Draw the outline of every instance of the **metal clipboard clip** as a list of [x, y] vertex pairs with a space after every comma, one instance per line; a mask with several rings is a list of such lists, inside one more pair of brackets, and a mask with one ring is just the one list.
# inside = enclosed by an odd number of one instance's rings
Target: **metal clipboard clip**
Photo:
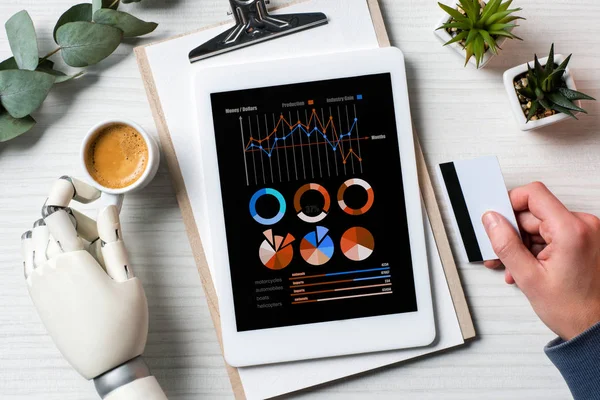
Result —
[[307, 13], [287, 14], [272, 16], [268, 12], [265, 0], [229, 0], [236, 25], [196, 48], [189, 53], [189, 59], [191, 63], [262, 42], [323, 25], [328, 23], [327, 16], [323, 13]]

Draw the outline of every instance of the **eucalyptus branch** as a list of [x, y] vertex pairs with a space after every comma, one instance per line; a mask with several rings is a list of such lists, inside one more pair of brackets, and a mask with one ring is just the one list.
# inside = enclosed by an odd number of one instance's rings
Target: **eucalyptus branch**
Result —
[[61, 47], [59, 47], [49, 53], [43, 57], [42, 58], [40, 61], [41, 62], [47, 59], [58, 52], [63, 48]]
[[[0, 143], [9, 140], [30, 130], [37, 122], [29, 115], [39, 108], [54, 85], [74, 79], [82, 75], [82, 72], [69, 75], [55, 68], [55, 64], [49, 58], [60, 51], [65, 64], [71, 67], [82, 68], [98, 63], [112, 54], [124, 38], [138, 37], [155, 31], [157, 23], [143, 21], [126, 12], [117, 11], [121, 0], [92, 0], [92, 3], [83, 3], [75, 5], [63, 13], [58, 20], [53, 31], [53, 37], [58, 47], [40, 59], [37, 36], [32, 19], [25, 10], [16, 13], [6, 23], [7, 38], [14, 56], [0, 63]], [[136, 2], [141, 0], [123, 0], [123, 3]], [[3, 100], [10, 97], [10, 101]]]

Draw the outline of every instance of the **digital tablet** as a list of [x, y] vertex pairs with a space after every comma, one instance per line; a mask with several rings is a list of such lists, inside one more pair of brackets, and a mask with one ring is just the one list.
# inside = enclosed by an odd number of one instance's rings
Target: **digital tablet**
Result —
[[436, 336], [403, 54], [398, 49], [388, 48], [198, 69], [193, 83], [198, 113], [198, 135], [190, 142], [202, 167], [213, 247], [216, 289], [218, 295], [225, 360], [236, 367], [431, 345]]

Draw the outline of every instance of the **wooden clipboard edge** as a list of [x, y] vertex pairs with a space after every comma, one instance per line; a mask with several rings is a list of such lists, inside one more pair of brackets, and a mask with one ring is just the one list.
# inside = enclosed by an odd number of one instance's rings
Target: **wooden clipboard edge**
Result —
[[454, 258], [447, 235], [431, 179], [420, 143], [419, 139], [415, 131], [414, 132], [417, 166], [422, 197], [428, 214], [437, 248], [442, 264], [455, 311], [457, 316], [463, 339], [467, 340], [475, 338], [476, 334], [475, 328]]
[[[187, 234], [189, 239], [192, 251], [197, 267], [219, 344], [223, 354], [223, 348], [218, 300], [210, 271], [203, 247], [198, 228], [196, 224], [191, 205], [187, 192], [166, 121], [155, 84], [144, 46], [134, 49], [153, 116], [161, 144], [163, 156], [167, 163]], [[226, 369], [228, 374], [234, 395], [237, 400], [245, 400], [246, 396], [243, 387], [237, 368], [231, 366], [225, 362]], [[210, 29], [222, 25], [217, 24], [203, 28]]]
[[374, 27], [376, 36], [380, 47], [390, 47], [391, 43], [388, 35], [380, 5], [378, 0], [367, 0], [367, 4], [370, 12]]
[[[426, 210], [430, 220], [434, 236], [453, 302], [454, 309], [457, 315], [464, 341], [476, 337], [476, 332], [457, 268], [447, 235], [431, 179], [417, 133], [414, 131], [415, 149], [420, 187]], [[377, 37], [380, 47], [387, 47], [391, 46], [378, 0], [367, 0]]]
[[[137, 47], [134, 50], [162, 147], [164, 158], [167, 162], [176, 196], [201, 280], [208, 306], [222, 351], [222, 341], [220, 325], [220, 316], [215, 289], [189, 199], [166, 121], [146, 53], [145, 47], [190, 34], [186, 33], [178, 36]], [[421, 147], [415, 133], [415, 146], [422, 194], [430, 220], [457, 315], [464, 340], [475, 338], [475, 330], [445, 229]], [[377, 37], [380, 47], [389, 47], [390, 43], [378, 0], [367, 0]], [[225, 363], [235, 398], [239, 400], [246, 399], [242, 383], [237, 369]], [[201, 28], [195, 32], [226, 25], [226, 21]], [[299, 0], [290, 4], [306, 1]]]

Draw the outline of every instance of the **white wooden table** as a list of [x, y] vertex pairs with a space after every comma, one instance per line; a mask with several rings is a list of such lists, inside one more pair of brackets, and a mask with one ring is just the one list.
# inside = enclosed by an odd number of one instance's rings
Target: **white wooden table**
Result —
[[[574, 54], [572, 66], [580, 89], [600, 99], [600, 3], [596, 0], [559, 1], [515, 0], [527, 19], [517, 31], [527, 41], [506, 43], [504, 52], [484, 70], [463, 69], [461, 60], [451, 50], [443, 48], [431, 32], [441, 13], [434, 1], [410, 0], [382, 0], [382, 8], [392, 41], [406, 53], [413, 116], [430, 166], [442, 161], [492, 154], [499, 156], [509, 188], [541, 179], [572, 209], [600, 214], [600, 102], [586, 104], [591, 115], [534, 133], [521, 133], [512, 118], [501, 77], [505, 69], [532, 59], [534, 51], [545, 56], [554, 40], [557, 52]], [[151, 132], [156, 132], [132, 50], [134, 45], [185, 32], [226, 18], [226, 0], [148, 0], [128, 7], [136, 16], [161, 23], [152, 37], [122, 45], [111, 58], [89, 69], [85, 78], [57, 87], [35, 115], [39, 123], [35, 130], [0, 147], [0, 399], [96, 399], [93, 385], [79, 377], [60, 356], [44, 329], [28, 297], [21, 266], [20, 235], [40, 216], [40, 208], [54, 179], [63, 174], [79, 174], [78, 153], [81, 139], [90, 126], [103, 118], [122, 116], [136, 120]], [[568, 389], [541, 349], [553, 335], [540, 323], [519, 290], [503, 283], [503, 275], [466, 262], [457, 246], [456, 236], [449, 232], [480, 338], [464, 348], [319, 388], [297, 396], [314, 399], [528, 399], [569, 399]], [[233, 397], [167, 170], [163, 167], [150, 187], [142, 193], [128, 197], [122, 217], [126, 238], [137, 275], [143, 280], [149, 301], [151, 320], [148, 344], [145, 357], [171, 399], [228, 398]], [[52, 28], [59, 15], [74, 3], [66, 0], [7, 0], [0, 2], [0, 24], [16, 12], [26, 8], [34, 18], [42, 53], [53, 50]], [[10, 56], [5, 33], [0, 34], [0, 59]]]

